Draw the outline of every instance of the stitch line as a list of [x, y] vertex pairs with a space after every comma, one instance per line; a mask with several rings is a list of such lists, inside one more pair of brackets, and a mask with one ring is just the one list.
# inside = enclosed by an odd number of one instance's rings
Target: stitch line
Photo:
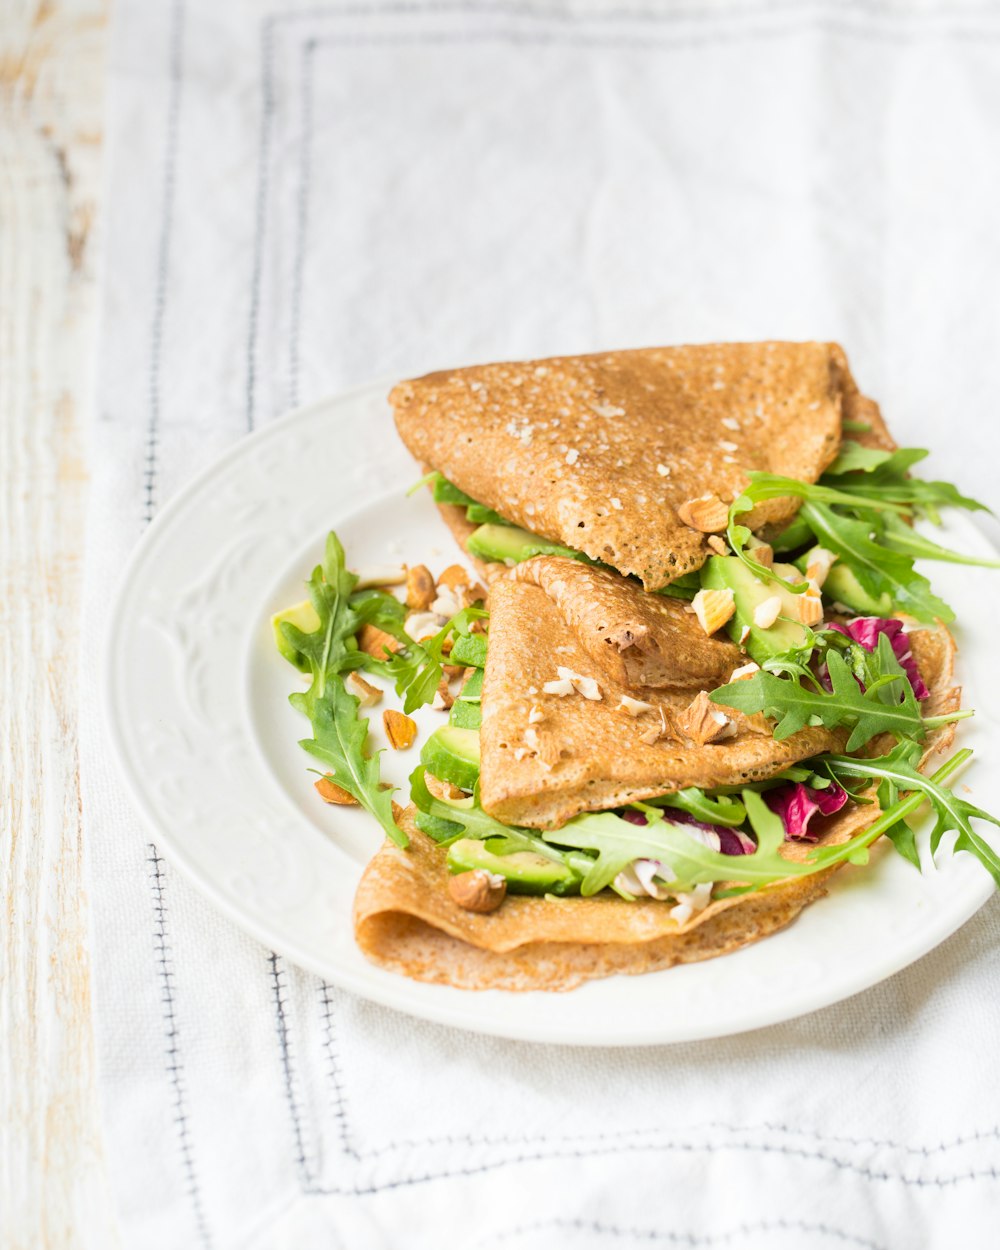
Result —
[[205, 1250], [209, 1250], [212, 1244], [197, 1177], [188, 1111], [188, 1097], [183, 1064], [180, 1058], [179, 1030], [176, 1012], [173, 960], [168, 939], [163, 862], [154, 843], [149, 843], [147, 862], [153, 866], [150, 877], [153, 896], [154, 922], [154, 949], [157, 959], [161, 990], [168, 1073], [173, 1096], [172, 1105], [174, 1121], [177, 1131], [181, 1165], [185, 1189], [192, 1206], [198, 1237]]
[[396, 1178], [387, 1182], [350, 1186], [313, 1186], [304, 1191], [310, 1194], [328, 1196], [368, 1196], [436, 1181], [484, 1175], [512, 1165], [570, 1159], [587, 1159], [613, 1153], [630, 1153], [709, 1155], [726, 1151], [748, 1154], [772, 1155], [828, 1164], [839, 1171], [855, 1175], [866, 1181], [897, 1182], [914, 1189], [942, 1190], [972, 1180], [1000, 1178], [996, 1167], [976, 1168], [946, 1176], [928, 1178], [879, 1170], [819, 1151], [769, 1143], [735, 1142], [695, 1143], [677, 1140], [657, 1143], [620, 1142], [614, 1145], [601, 1143], [590, 1149], [558, 1149], [550, 1151], [527, 1152], [504, 1159], [464, 1167], [429, 1170], [420, 1175]]
[[332, 996], [332, 987], [324, 979], [320, 986], [324, 1031], [324, 1046], [328, 1059], [327, 1073], [331, 1085], [334, 1117], [337, 1122], [343, 1152], [358, 1162], [362, 1157], [351, 1143], [347, 1115], [346, 1095], [341, 1079], [340, 1072], [339, 1055], [336, 1042]]
[[[794, 0], [787, 4], [767, 4], [753, 7], [736, 5], [723, 9], [703, 10], [695, 7], [685, 11], [635, 10], [602, 10], [584, 13], [512, 3], [484, 3], [479, 0], [430, 0], [426, 3], [408, 3], [403, 0], [390, 0], [382, 4], [352, 4], [268, 14], [263, 20], [261, 31], [261, 90], [262, 102], [257, 161], [258, 168], [253, 255], [247, 333], [246, 430], [252, 432], [256, 424], [257, 386], [257, 343], [259, 335], [263, 277], [264, 240], [267, 232], [271, 139], [276, 103], [274, 84], [274, 39], [276, 27], [295, 22], [377, 16], [464, 14], [513, 17], [565, 23], [596, 21], [645, 22], [658, 25], [688, 21], [703, 25], [712, 20], [724, 21], [734, 17], [766, 17], [792, 11], [801, 12], [801, 5]], [[982, 13], [975, 5], [966, 12], [946, 4], [939, 10], [915, 13], [881, 4], [866, 4], [858, 0], [849, 0], [850, 6], [863, 18], [874, 18], [878, 13], [895, 20], [995, 16]], [[832, 6], [820, 4], [811, 11], [817, 13]], [[644, 40], [635, 46], [648, 46]]]
[[303, 46], [301, 62], [301, 136], [299, 146], [299, 184], [296, 203], [296, 226], [289, 336], [289, 408], [298, 407], [301, 362], [300, 351], [300, 336], [308, 226], [308, 209], [311, 185], [314, 92], [313, 81], [316, 41], [310, 38]]
[[303, 1191], [308, 1191], [312, 1181], [305, 1151], [303, 1126], [297, 1098], [295, 1092], [295, 1073], [292, 1059], [288, 1020], [282, 978], [285, 974], [278, 962], [279, 956], [274, 952], [269, 952], [268, 961], [270, 966], [276, 1028], [285, 1095], [288, 1106], [294, 1146], [294, 1157], [300, 1185]]
[[148, 390], [149, 407], [144, 458], [142, 520], [147, 525], [152, 521], [156, 505], [156, 486], [161, 408], [161, 369], [175, 196], [179, 133], [179, 122], [183, 80], [183, 38], [185, 18], [184, 0], [175, 0], [172, 6], [169, 48], [169, 90], [167, 112], [163, 182], [161, 204], [161, 226], [157, 249], [153, 309], [150, 332]]
[[520, 1225], [477, 1241], [470, 1250], [502, 1244], [515, 1238], [546, 1230], [584, 1231], [617, 1238], [628, 1237], [632, 1239], [694, 1247], [730, 1244], [737, 1238], [763, 1232], [817, 1233], [866, 1250], [886, 1250], [882, 1245], [823, 1222], [781, 1219], [746, 1222], [721, 1234], [695, 1234], [648, 1228], [627, 1228], [602, 1222], [554, 1217]]

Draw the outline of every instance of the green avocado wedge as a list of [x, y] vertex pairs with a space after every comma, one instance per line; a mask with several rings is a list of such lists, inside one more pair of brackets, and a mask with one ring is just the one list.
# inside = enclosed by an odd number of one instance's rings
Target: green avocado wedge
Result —
[[480, 765], [480, 745], [478, 732], [470, 728], [463, 728], [452, 725], [444, 725], [431, 734], [421, 749], [420, 761], [432, 775], [464, 790], [473, 790], [479, 777]]
[[505, 878], [511, 893], [542, 895], [546, 894], [563, 895], [579, 893], [580, 877], [566, 866], [542, 855], [529, 851], [518, 851], [502, 855], [504, 838], [489, 839], [485, 841], [463, 838], [451, 843], [447, 855], [447, 867], [452, 874], [481, 869]]
[[[778, 581], [760, 579], [737, 557], [711, 556], [702, 569], [702, 586], [712, 589], [731, 589], [734, 595], [735, 613], [726, 628], [733, 640], [743, 647], [759, 665], [777, 656], [794, 656], [810, 652], [811, 644], [809, 631], [799, 622], [785, 618], [797, 611], [797, 596]], [[754, 623], [754, 609], [776, 595], [782, 601], [781, 613], [773, 625], [764, 629]], [[773, 570], [781, 578], [799, 578], [799, 571], [792, 566], [778, 563]], [[742, 641], [743, 629], [749, 629], [749, 634]]]

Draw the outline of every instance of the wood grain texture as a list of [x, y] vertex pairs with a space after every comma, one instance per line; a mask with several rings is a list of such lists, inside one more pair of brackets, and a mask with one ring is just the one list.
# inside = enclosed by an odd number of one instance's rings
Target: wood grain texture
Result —
[[96, 322], [95, 227], [100, 169], [107, 7], [103, 0], [27, 4], [7, 1], [0, 29], [0, 684], [0, 886], [4, 901], [0, 961], [0, 1242], [6, 1250], [118, 1245], [103, 1156], [94, 1074], [76, 731], [80, 587], [86, 488], [84, 453]]

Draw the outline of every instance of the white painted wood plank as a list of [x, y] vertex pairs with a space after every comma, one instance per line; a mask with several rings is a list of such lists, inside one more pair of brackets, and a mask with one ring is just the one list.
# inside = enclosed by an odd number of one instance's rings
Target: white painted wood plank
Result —
[[0, 1243], [13, 1250], [117, 1245], [115, 1223], [106, 1178], [95, 1084], [76, 733], [80, 585], [86, 488], [84, 440], [90, 399], [96, 310], [95, 243], [100, 166], [107, 9], [102, 0], [76, 0], [72, 3], [7, 3], [0, 29], [0, 795], [0, 887], [5, 901], [0, 953]]

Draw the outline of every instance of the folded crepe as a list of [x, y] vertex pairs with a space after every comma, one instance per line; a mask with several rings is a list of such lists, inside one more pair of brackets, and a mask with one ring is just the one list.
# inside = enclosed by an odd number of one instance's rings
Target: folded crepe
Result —
[[[462, 909], [450, 898], [445, 852], [413, 825], [414, 808], [407, 808], [400, 822], [411, 840], [405, 852], [387, 840], [364, 871], [354, 902], [355, 939], [366, 957], [382, 967], [414, 979], [466, 989], [541, 990], [560, 991], [615, 974], [641, 974], [730, 953], [786, 927], [809, 904], [824, 896], [829, 879], [843, 864], [742, 895], [716, 899], [684, 921], [672, 919], [669, 906], [654, 900], [629, 902], [607, 892], [590, 898], [544, 898], [509, 894], [499, 911], [483, 915]], [[922, 675], [933, 693], [926, 709], [932, 715], [958, 710], [961, 692], [950, 684], [953, 644], [944, 628], [912, 635]], [[819, 835], [818, 844], [786, 843], [783, 852], [789, 860], [801, 860], [816, 846], [831, 846], [847, 841], [879, 818], [880, 808], [872, 790], [869, 805], [850, 804], [834, 816], [813, 820], [809, 830]], [[954, 724], [929, 734], [922, 764], [952, 743]]]
[[[885, 430], [874, 402], [860, 395], [841, 348], [837, 344], [772, 342], [655, 348], [473, 367], [435, 373], [397, 385], [390, 395], [399, 434], [415, 457], [506, 520], [639, 579], [647, 589], [656, 589], [701, 566], [710, 553], [706, 535], [681, 521], [682, 505], [709, 494], [729, 503], [747, 484], [746, 470], [766, 470], [813, 483], [838, 453], [842, 419], [861, 420], [872, 426], [871, 441], [878, 442]], [[752, 528], [782, 527], [791, 520], [799, 503], [786, 497], [758, 505], [748, 519]], [[460, 509], [445, 505], [443, 513], [463, 546], [471, 530]]]
[[[526, 561], [490, 589], [490, 642], [482, 696], [480, 800], [485, 810], [504, 823], [554, 829], [584, 811], [603, 810], [690, 786], [709, 788], [764, 779], [807, 757], [845, 746], [847, 732], [808, 727], [779, 743], [762, 715], [747, 716], [727, 707], [729, 737], [707, 746], [689, 738], [682, 727], [684, 715], [699, 693], [723, 686], [747, 658], [733, 643], [706, 637], [696, 619], [679, 601], [647, 594], [622, 577], [558, 556]], [[595, 685], [596, 697], [546, 691], [546, 685], [559, 682], [559, 668]], [[645, 707], [622, 707], [623, 699], [635, 700]]]

